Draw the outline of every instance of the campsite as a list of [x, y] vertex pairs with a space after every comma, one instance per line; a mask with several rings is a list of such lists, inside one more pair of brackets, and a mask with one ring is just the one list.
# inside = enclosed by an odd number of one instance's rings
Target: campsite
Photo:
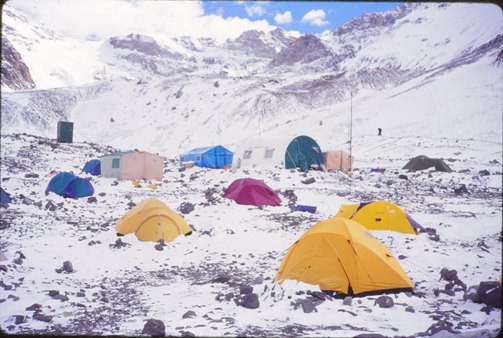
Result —
[[2, 62], [0, 152], [0, 328], [5, 335], [204, 337], [293, 337], [494, 338], [501, 335], [503, 147], [503, 11], [492, 3], [374, 3], [285, 1], [71, 1], [11, 0], [2, 6]]
[[[54, 140], [26, 135], [2, 135], [2, 158], [3, 186], [15, 201], [2, 210], [3, 252], [8, 259], [1, 262], [9, 274], [2, 274], [2, 327], [12, 333], [36, 334], [40, 333], [140, 335], [147, 319], [161, 319], [166, 327], [166, 335], [229, 336], [259, 335], [354, 336], [370, 332], [388, 336], [419, 336], [451, 331], [464, 332], [474, 337], [488, 337], [500, 328], [500, 309], [471, 301], [469, 288], [484, 281], [497, 281], [501, 275], [501, 166], [495, 158], [476, 155], [499, 153], [498, 145], [474, 141], [457, 141], [461, 154], [455, 157], [448, 139], [428, 140], [458, 170], [450, 173], [431, 170], [409, 172], [401, 168], [414, 155], [417, 144], [414, 138], [400, 148], [401, 158], [395, 161], [397, 149], [389, 139], [375, 139], [381, 146], [380, 159], [367, 150], [357, 154], [361, 169], [355, 168], [352, 179], [338, 171], [328, 172], [252, 167], [248, 172], [194, 167], [186, 169], [175, 159], [166, 159], [163, 177], [156, 189], [148, 188], [150, 181], [141, 179], [136, 187], [128, 180], [89, 175], [95, 190], [94, 196], [75, 199], [44, 193], [52, 170], [80, 172], [87, 159], [116, 150], [89, 143], [58, 143]], [[389, 293], [393, 304], [381, 308], [376, 302], [384, 293], [376, 295], [332, 298], [321, 293], [319, 286], [287, 279], [281, 285], [274, 280], [288, 248], [314, 225], [336, 215], [341, 206], [351, 201], [392, 200], [426, 229], [418, 234], [379, 230], [371, 232], [393, 255], [414, 286], [413, 292]], [[179, 236], [169, 242], [141, 241], [133, 234], [117, 237], [115, 225], [125, 214], [149, 198], [159, 199], [171, 210], [181, 216], [194, 231], [188, 236]], [[281, 206], [242, 205], [222, 196], [234, 180], [247, 177], [263, 180], [281, 199]], [[317, 213], [291, 212], [288, 206], [293, 200], [296, 204], [317, 205]], [[387, 168], [384, 173], [370, 171], [371, 164]], [[365, 139], [355, 139], [355, 147], [364, 149]], [[63, 268], [66, 261], [72, 263], [69, 272]], [[39, 312], [25, 309], [39, 306]], [[246, 297], [248, 290], [257, 298]], [[339, 324], [332, 322], [336, 313]]]

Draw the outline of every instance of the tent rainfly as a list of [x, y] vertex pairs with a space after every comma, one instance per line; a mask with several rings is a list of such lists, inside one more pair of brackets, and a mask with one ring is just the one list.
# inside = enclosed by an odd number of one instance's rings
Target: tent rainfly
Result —
[[443, 159], [437, 158], [430, 158], [424, 155], [420, 155], [409, 160], [409, 162], [401, 169], [406, 169], [410, 172], [414, 172], [420, 170], [424, 170], [429, 168], [434, 167], [436, 171], [448, 172], [452, 172], [452, 169], [445, 163]]
[[196, 148], [191, 150], [181, 155], [180, 156], [180, 163], [193, 162], [197, 166], [201, 167], [212, 168], [223, 168], [232, 165], [233, 156], [233, 152], [229, 151], [229, 150], [222, 146], [218, 145], [219, 146], [215, 146]]
[[252, 205], [259, 206], [264, 205], [277, 206], [281, 205], [281, 200], [279, 197], [271, 188], [261, 181], [249, 178], [245, 178], [243, 179], [238, 179], [231, 183], [224, 195], [224, 197], [234, 200], [239, 204]]
[[349, 158], [349, 154], [342, 150], [335, 150], [331, 151], [323, 152], [324, 165], [328, 171], [335, 170], [341, 170], [348, 171], [352, 168], [352, 164], [355, 157]]
[[94, 159], [87, 162], [82, 170], [82, 172], [87, 173], [93, 175], [100, 175], [101, 173], [101, 164], [100, 160], [96, 159]]
[[116, 178], [120, 180], [132, 180], [141, 179], [150, 180], [152, 179], [160, 181], [162, 180], [164, 167], [164, 157], [143, 151], [138, 151], [136, 152], [117, 152], [105, 155], [100, 158], [101, 166], [101, 176]]
[[54, 176], [50, 181], [45, 191], [46, 196], [49, 192], [53, 192], [63, 197], [78, 198], [82, 197], [91, 196], [94, 194], [94, 189], [92, 185], [88, 179], [78, 177], [68, 172], [61, 172]]
[[0, 204], [7, 204], [11, 203], [11, 199], [9, 195], [2, 189], [4, 188], [0, 188]]
[[361, 225], [348, 219], [334, 217], [316, 224], [306, 231], [288, 250], [274, 279], [281, 283], [287, 279], [295, 280], [319, 286], [321, 290], [334, 291], [347, 295], [361, 295], [386, 291], [410, 291], [414, 286], [390, 251]]

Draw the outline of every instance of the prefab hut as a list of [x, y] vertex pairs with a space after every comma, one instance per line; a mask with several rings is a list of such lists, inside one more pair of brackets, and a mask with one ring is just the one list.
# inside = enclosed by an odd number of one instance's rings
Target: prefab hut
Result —
[[332, 151], [323, 152], [323, 162], [325, 166], [328, 171], [333, 170], [341, 170], [348, 171], [352, 168], [354, 157], [350, 158], [348, 153], [342, 150], [334, 150]]
[[164, 167], [164, 157], [143, 151], [138, 151], [134, 152], [116, 152], [102, 156], [100, 159], [101, 165], [101, 176], [116, 178], [120, 180], [130, 180], [143, 179], [148, 180], [152, 179], [160, 181], [162, 180]]
[[196, 166], [210, 168], [222, 168], [226, 167], [231, 166], [233, 158], [233, 152], [220, 145], [216, 146], [211, 146], [207, 147], [195, 148], [181, 155], [180, 156], [180, 162], [182, 163], [193, 162]]
[[323, 164], [323, 157], [321, 149], [317, 142], [308, 136], [303, 135], [290, 140], [276, 140], [272, 139], [266, 140], [250, 140], [240, 145], [234, 155], [233, 167], [238, 168], [242, 168], [258, 166], [277, 166], [288, 169], [295, 168], [299, 168], [306, 173], [313, 165], [320, 166]]

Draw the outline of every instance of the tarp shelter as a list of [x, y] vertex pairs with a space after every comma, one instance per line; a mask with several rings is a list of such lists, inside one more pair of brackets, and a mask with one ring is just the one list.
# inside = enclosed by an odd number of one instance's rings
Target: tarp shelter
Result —
[[118, 234], [123, 235], [134, 233], [140, 241], [147, 241], [156, 242], [162, 239], [166, 242], [172, 241], [181, 234], [190, 234], [193, 230], [185, 221], [182, 217], [172, 210], [167, 207], [163, 202], [157, 199], [148, 199], [141, 202], [132, 209], [127, 212], [117, 223], [115, 228]]
[[121, 180], [130, 180], [143, 179], [148, 180], [152, 179], [160, 181], [162, 180], [164, 168], [164, 157], [143, 151], [136, 152], [117, 152], [105, 155], [100, 158], [101, 166], [101, 177], [112, 177]]
[[11, 199], [9, 195], [2, 189], [4, 188], [0, 188], [0, 204], [7, 204], [11, 203]]
[[413, 284], [389, 250], [360, 224], [345, 218], [334, 217], [316, 224], [306, 231], [288, 250], [275, 277], [275, 281], [282, 282], [287, 279], [300, 281], [319, 286], [321, 290], [327, 290], [336, 291], [347, 295], [386, 291], [403, 291], [413, 289]]
[[321, 149], [315, 140], [307, 136], [298, 136], [291, 140], [279, 140], [275, 139], [263, 140], [248, 140], [239, 145], [234, 155], [233, 168], [242, 168], [258, 166], [264, 166], [268, 167], [277, 166], [281, 168], [299, 168], [304, 171], [308, 171], [312, 165], [323, 165], [323, 155]]
[[243, 179], [238, 179], [231, 183], [224, 195], [224, 197], [234, 200], [239, 204], [252, 205], [259, 206], [264, 205], [277, 206], [281, 205], [281, 200], [277, 194], [269, 187], [261, 181], [249, 178], [245, 178]]
[[420, 155], [409, 160], [409, 161], [403, 168], [411, 172], [428, 169], [429, 168], [434, 167], [436, 171], [448, 172], [452, 172], [452, 170], [442, 159], [438, 158], [430, 158], [424, 155]]
[[94, 194], [94, 189], [92, 185], [88, 179], [82, 178], [76, 176], [71, 173], [65, 172], [61, 172], [54, 176], [50, 181], [45, 191], [46, 196], [49, 192], [53, 192], [61, 196], [65, 197], [78, 198], [83, 197], [90, 196]]
[[323, 152], [323, 162], [327, 170], [341, 170], [348, 171], [352, 168], [352, 164], [354, 160], [354, 156], [350, 159], [348, 153], [342, 150], [335, 150], [331, 151]]
[[94, 159], [89, 161], [85, 164], [85, 165], [82, 171], [85, 173], [87, 173], [93, 175], [100, 175], [101, 173], [101, 163], [99, 159]]
[[335, 217], [341, 217], [350, 219], [362, 225], [366, 228], [372, 230], [390, 230], [405, 233], [416, 234], [425, 229], [407, 214], [397, 205], [393, 203], [385, 201], [379, 201], [366, 203], [342, 205]]
[[191, 150], [181, 155], [180, 156], [180, 163], [193, 162], [197, 166], [201, 167], [214, 168], [223, 168], [227, 166], [231, 166], [233, 158], [233, 153], [224, 147], [220, 145], [215, 146], [196, 148]]

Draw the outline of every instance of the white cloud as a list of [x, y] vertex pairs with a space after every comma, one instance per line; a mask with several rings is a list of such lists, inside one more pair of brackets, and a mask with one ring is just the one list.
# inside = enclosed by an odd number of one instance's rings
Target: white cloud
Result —
[[303, 23], [307, 23], [316, 26], [323, 26], [328, 24], [329, 22], [325, 20], [326, 13], [321, 9], [317, 9], [319, 10], [311, 10], [303, 16], [302, 20], [300, 21]]
[[220, 41], [238, 36], [246, 30], [254, 30], [269, 31], [275, 29], [265, 20], [252, 20], [235, 17], [224, 18], [217, 14], [205, 15], [202, 1], [171, 1], [101, 0], [11, 0], [6, 4], [21, 12], [29, 21], [39, 24], [43, 23], [45, 27], [68, 36], [82, 39], [93, 36], [97, 39], [106, 39], [112, 36], [123, 36], [134, 33], [156, 36], [170, 37], [187, 35], [195, 37], [210, 37]]
[[265, 13], [265, 8], [260, 5], [254, 5], [252, 6], [245, 6], [245, 10], [248, 16], [251, 17], [257, 16], [259, 17], [264, 15]]
[[290, 11], [287, 11], [282, 14], [281, 13], [277, 13], [274, 18], [274, 21], [278, 24], [282, 25], [283, 24], [288, 24], [292, 22], [293, 20], [292, 15]]

